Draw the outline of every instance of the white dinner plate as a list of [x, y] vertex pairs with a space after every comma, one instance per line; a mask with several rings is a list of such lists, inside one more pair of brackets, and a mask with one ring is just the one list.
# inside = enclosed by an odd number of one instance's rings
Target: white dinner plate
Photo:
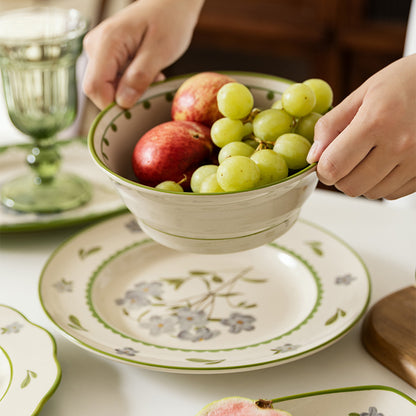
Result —
[[[74, 209], [58, 213], [39, 214], [19, 212], [6, 207], [0, 203], [0, 232], [40, 231], [48, 229], [81, 224], [108, 216], [126, 210], [125, 206], [121, 199], [109, 180], [100, 173], [89, 155], [85, 139], [73, 139], [60, 142], [59, 146], [62, 157], [62, 171], [68, 171], [79, 175], [91, 183], [93, 194], [91, 200], [85, 204]], [[30, 173], [29, 168], [24, 161], [29, 149], [27, 145], [13, 146], [0, 146], [0, 185], [18, 176]]]
[[0, 304], [0, 415], [32, 416], [38, 414], [43, 405], [53, 393], [59, 384], [61, 377], [61, 369], [56, 356], [56, 345], [52, 336], [44, 329], [28, 321], [21, 313], [10, 307]]
[[163, 371], [198, 373], [212, 373], [240, 371], [276, 365], [314, 353], [337, 340], [354, 326], [366, 310], [370, 295], [370, 281], [366, 267], [355, 252], [337, 237], [317, 226], [304, 221], [297, 222], [292, 229], [273, 243], [240, 253], [213, 255], [200, 255], [176, 251], [160, 245], [142, 233], [132, 215], [128, 213], [100, 222], [75, 235], [55, 250], [45, 266], [40, 278], [39, 288], [40, 300], [47, 315], [70, 340], [91, 351], [119, 361]]
[[382, 386], [357, 386], [353, 387], [307, 393], [273, 400], [273, 404], [274, 408], [284, 410], [291, 413], [295, 416], [327, 415], [336, 416], [391, 416], [395, 415], [406, 416], [414, 416], [416, 409], [416, 401], [403, 393], [390, 387]]

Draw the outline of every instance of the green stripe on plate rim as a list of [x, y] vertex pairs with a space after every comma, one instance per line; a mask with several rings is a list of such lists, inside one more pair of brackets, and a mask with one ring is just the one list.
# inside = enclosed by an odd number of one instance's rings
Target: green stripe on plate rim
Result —
[[293, 400], [321, 395], [334, 394], [339, 393], [375, 390], [385, 391], [392, 392], [402, 397], [408, 401], [412, 404], [416, 406], [416, 401], [406, 394], [394, 388], [389, 386], [379, 385], [364, 385], [360, 386], [353, 386], [349, 387], [332, 389], [315, 391], [313, 392], [304, 393], [288, 396], [277, 398], [271, 400], [275, 405], [281, 402]]

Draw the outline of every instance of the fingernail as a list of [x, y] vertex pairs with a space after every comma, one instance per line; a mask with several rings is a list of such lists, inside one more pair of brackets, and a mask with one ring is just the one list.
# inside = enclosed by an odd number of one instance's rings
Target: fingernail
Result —
[[314, 142], [311, 147], [307, 156], [307, 162], [309, 163], [313, 163], [317, 161], [318, 161], [318, 149], [319, 147], [317, 143], [315, 142]]
[[129, 87], [125, 87], [117, 93], [116, 101], [118, 105], [124, 108], [129, 108], [135, 104], [139, 97], [139, 96], [138, 92], [134, 89]]

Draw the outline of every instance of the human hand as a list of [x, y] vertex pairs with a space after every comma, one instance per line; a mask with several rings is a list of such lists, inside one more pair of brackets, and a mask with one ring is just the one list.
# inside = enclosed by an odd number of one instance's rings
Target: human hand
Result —
[[317, 173], [320, 181], [327, 185], [332, 185], [349, 196], [364, 196], [370, 199], [396, 199], [416, 191], [416, 54], [394, 62], [371, 77], [337, 106], [321, 118], [316, 125], [314, 143], [308, 155], [308, 163], [317, 162]]
[[203, 4], [203, 0], [141, 0], [133, 3], [113, 16], [105, 20], [87, 34], [84, 40], [84, 48], [89, 58], [84, 78], [83, 87], [85, 93], [101, 110], [115, 100], [121, 107], [127, 108], [131, 107], [153, 81], [163, 79], [162, 70], [180, 57], [186, 50], [189, 45], [201, 9]]

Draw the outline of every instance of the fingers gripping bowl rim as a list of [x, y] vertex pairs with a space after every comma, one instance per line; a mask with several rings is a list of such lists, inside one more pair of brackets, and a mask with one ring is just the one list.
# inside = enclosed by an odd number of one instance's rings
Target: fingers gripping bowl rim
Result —
[[[127, 110], [111, 104], [97, 116], [89, 132], [88, 143], [90, 153], [93, 159], [105, 175], [109, 177], [129, 210], [133, 213], [142, 229], [152, 238], [165, 246], [184, 251], [210, 254], [242, 251], [256, 247], [272, 241], [290, 229], [297, 219], [303, 204], [314, 190], [318, 181], [315, 163], [276, 183], [247, 191], [212, 194], [179, 193], [156, 189], [137, 183], [131, 165], [131, 156], [138, 139], [151, 128], [170, 119], [171, 103], [176, 90], [191, 74], [170, 78], [152, 85], [132, 108]], [[264, 74], [240, 72], [225, 72], [230, 76], [249, 87], [253, 94], [256, 107], [267, 107], [280, 97], [284, 90], [292, 81]]]

